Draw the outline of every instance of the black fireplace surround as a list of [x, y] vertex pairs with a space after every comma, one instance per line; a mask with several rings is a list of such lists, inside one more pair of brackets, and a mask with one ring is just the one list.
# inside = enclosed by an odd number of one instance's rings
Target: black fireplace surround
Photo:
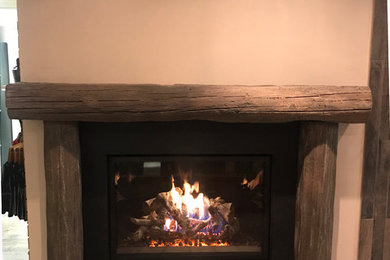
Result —
[[[84, 237], [84, 259], [110, 259], [114, 260], [129, 259], [253, 259], [282, 260], [294, 259], [295, 206], [297, 185], [297, 160], [299, 123], [268, 124], [250, 123], [221, 123], [205, 121], [173, 121], [169, 122], [109, 123], [80, 123], [81, 166], [82, 172], [83, 221]], [[200, 157], [231, 158], [244, 158], [245, 156], [253, 158], [269, 158], [269, 168], [264, 176], [264, 181], [266, 193], [264, 200], [267, 239], [261, 244], [261, 253], [247, 252], [224, 252], [209, 250], [196, 251], [196, 247], [189, 251], [175, 250], [144, 253], [117, 253], [117, 247], [116, 212], [113, 199], [113, 175], [110, 169], [110, 158], [151, 158], [155, 160], [159, 158]]]

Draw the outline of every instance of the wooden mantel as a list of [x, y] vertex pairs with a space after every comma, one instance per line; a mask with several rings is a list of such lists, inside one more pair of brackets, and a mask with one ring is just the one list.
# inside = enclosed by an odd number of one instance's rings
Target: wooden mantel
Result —
[[326, 122], [305, 122], [301, 124], [299, 147], [299, 178], [297, 186], [295, 237], [295, 260], [313, 259], [320, 260], [331, 260], [333, 217], [337, 147], [338, 122], [365, 122], [371, 110], [372, 103], [371, 90], [366, 86], [238, 86], [204, 85], [169, 85], [90, 84], [35, 83], [20, 83], [7, 85], [6, 100], [9, 117], [15, 119], [45, 120], [45, 168], [47, 195], [47, 220], [48, 260], [83, 260], [83, 244], [81, 182], [78, 121], [121, 122], [195, 120], [206, 120], [224, 122], [241, 122], [258, 123], [300, 121], [328, 121]]
[[224, 122], [275, 122], [304, 121], [311, 120], [337, 122], [363, 122], [367, 119], [372, 105], [370, 89], [366, 86], [295, 86], [279, 86], [259, 85], [255, 86], [223, 85], [150, 85], [116, 84], [75, 84], [53, 83], [18, 83], [7, 86], [6, 95], [6, 101], [9, 117], [16, 119], [31, 119], [51, 121], [91, 121], [114, 122], [155, 121], [195, 120], [206, 120]]

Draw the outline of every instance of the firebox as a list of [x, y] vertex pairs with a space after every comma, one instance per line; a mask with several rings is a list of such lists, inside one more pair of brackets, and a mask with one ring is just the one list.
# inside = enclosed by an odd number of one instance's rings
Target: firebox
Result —
[[269, 198], [267, 186], [269, 171], [269, 158], [265, 156], [190, 156], [118, 157], [109, 157], [112, 210], [113, 225], [111, 231], [116, 239], [116, 252], [120, 254], [133, 253], [192, 252], [194, 247], [203, 252], [242, 252], [265, 253], [261, 248], [267, 248], [268, 238], [268, 202]]
[[297, 173], [297, 153], [298, 127], [297, 123], [279, 124], [237, 124], [202, 121], [179, 121], [175, 122], [107, 123], [81, 123], [80, 130], [82, 169], [84, 247], [85, 259], [193, 259], [293, 259], [294, 250], [295, 200]]

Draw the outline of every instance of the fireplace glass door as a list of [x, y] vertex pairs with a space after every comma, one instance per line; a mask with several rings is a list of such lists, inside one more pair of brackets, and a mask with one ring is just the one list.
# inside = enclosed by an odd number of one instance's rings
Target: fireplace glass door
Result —
[[129, 156], [109, 156], [111, 207], [111, 236], [115, 241], [115, 250], [117, 255], [134, 255], [141, 254], [152, 255], [176, 253], [188, 253], [192, 254], [215, 253], [222, 255], [246, 254], [258, 258], [266, 257], [268, 245], [269, 209], [269, 192], [268, 185], [270, 166], [270, 156], [149, 156], [145, 157]]

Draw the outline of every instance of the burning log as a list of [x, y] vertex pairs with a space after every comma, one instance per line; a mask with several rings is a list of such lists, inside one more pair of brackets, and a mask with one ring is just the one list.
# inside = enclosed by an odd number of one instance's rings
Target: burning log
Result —
[[213, 227], [218, 227], [225, 223], [223, 228], [222, 237], [225, 239], [231, 240], [235, 234], [239, 232], [239, 225], [238, 218], [234, 217], [234, 213], [232, 203], [227, 203], [219, 197], [214, 199], [210, 199], [209, 211], [213, 218]]
[[133, 241], [137, 241], [141, 240], [144, 236], [144, 235], [148, 230], [149, 229], [145, 226], [141, 226], [137, 231], [133, 233], [132, 237]]
[[165, 207], [168, 211], [173, 219], [175, 219], [182, 229], [184, 234], [189, 235], [191, 234], [191, 225], [190, 221], [187, 216], [180, 211], [173, 203], [172, 199], [169, 193], [167, 192], [163, 192], [158, 194], [158, 199], [163, 201]]
[[232, 217], [230, 220], [229, 224], [226, 224], [223, 229], [222, 238], [227, 240], [231, 240], [234, 236], [239, 230], [239, 222], [237, 218], [236, 217]]
[[137, 225], [144, 226], [151, 226], [153, 223], [154, 222], [150, 219], [144, 218], [146, 217], [145, 215], [142, 219], [132, 218], [130, 218], [131, 222]]
[[139, 219], [135, 218], [130, 218], [131, 222], [135, 224], [135, 225], [144, 226], [159, 226], [164, 224], [164, 220], [160, 219], [154, 219], [149, 217], [151, 216], [145, 216]]
[[171, 239], [168, 232], [164, 231], [162, 228], [155, 226], [154, 226], [150, 228], [149, 232], [152, 239], [157, 240], [170, 241]]
[[[154, 240], [159, 241], [171, 242], [176, 239], [183, 239], [183, 241], [198, 241], [200, 232], [209, 226], [209, 232], [210, 238], [216, 241], [220, 239], [227, 239], [231, 240], [235, 234], [239, 231], [239, 224], [238, 220], [234, 215], [232, 203], [227, 203], [219, 197], [212, 199], [207, 199], [204, 205], [203, 194], [199, 194], [197, 199], [192, 197], [193, 201], [201, 199], [202, 207], [197, 208], [192, 205], [185, 204], [185, 197], [189, 193], [183, 195], [183, 191], [179, 188], [175, 188], [173, 183], [171, 192], [161, 192], [156, 197], [146, 201], [150, 214], [139, 218], [131, 218], [130, 221], [134, 224], [140, 226], [138, 230], [133, 234], [132, 241], [138, 241], [144, 238], [150, 237]], [[207, 216], [204, 211], [209, 212], [209, 217], [205, 220], [199, 218]], [[218, 234], [212, 233], [217, 230]], [[190, 218], [190, 211], [193, 217]]]
[[212, 217], [208, 218], [207, 220], [201, 221], [194, 227], [191, 231], [192, 234], [196, 234], [197, 233], [204, 228], [211, 222], [212, 218]]

